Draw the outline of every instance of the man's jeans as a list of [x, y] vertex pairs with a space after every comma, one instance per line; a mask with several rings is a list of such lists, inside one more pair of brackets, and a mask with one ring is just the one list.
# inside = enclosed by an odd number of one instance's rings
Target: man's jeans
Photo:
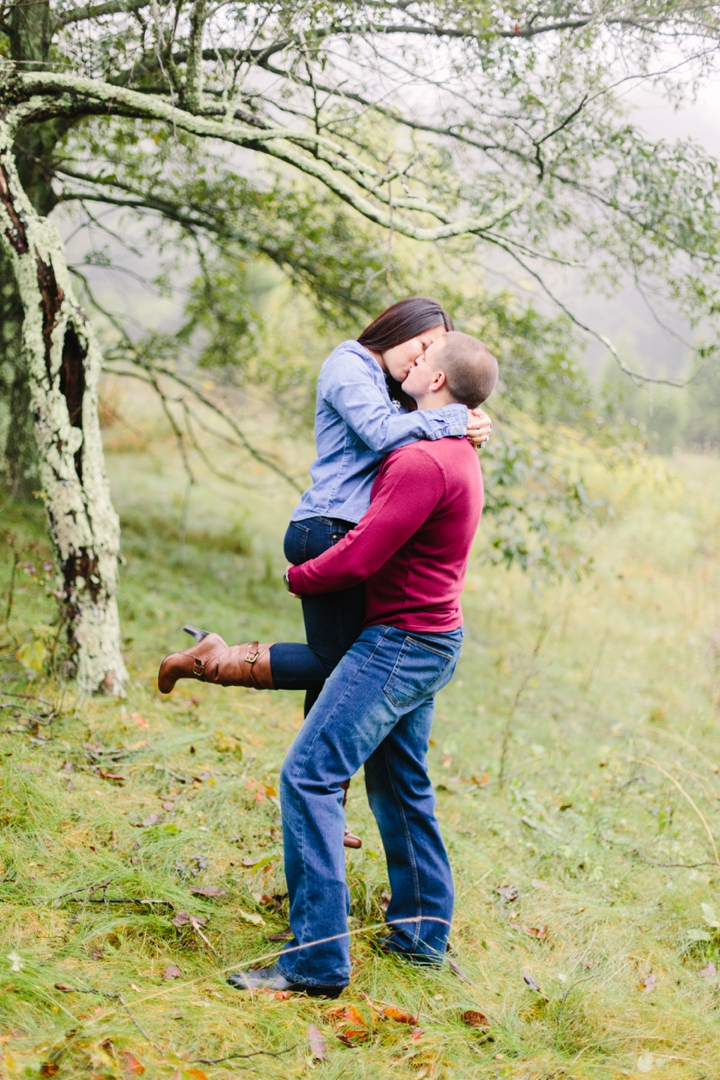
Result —
[[277, 966], [288, 979], [306, 984], [347, 985], [351, 971], [348, 928], [349, 894], [345, 879], [343, 791], [341, 787], [364, 763], [367, 795], [385, 847], [392, 896], [385, 919], [392, 929], [387, 945], [422, 961], [437, 962], [444, 955], [453, 911], [454, 894], [450, 866], [435, 815], [435, 795], [426, 769], [435, 693], [451, 679], [460, 653], [463, 630], [440, 634], [412, 633], [388, 626], [368, 626], [333, 671], [288, 753], [280, 777], [286, 875], [290, 899], [290, 924], [295, 938], [286, 945]]

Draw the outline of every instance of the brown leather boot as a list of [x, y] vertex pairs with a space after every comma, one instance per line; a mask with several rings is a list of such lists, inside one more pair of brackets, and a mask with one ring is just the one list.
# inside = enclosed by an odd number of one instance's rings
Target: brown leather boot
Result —
[[192, 678], [225, 686], [242, 686], [260, 689], [274, 689], [270, 661], [270, 644], [249, 643], [238, 646], [230, 646], [218, 635], [187, 626], [183, 629], [196, 639], [197, 644], [182, 652], [170, 654], [162, 661], [158, 676], [158, 687], [161, 693], [169, 694], [179, 678]]
[[[362, 840], [358, 836], [354, 834], [345, 825], [343, 843], [346, 848], [358, 849], [362, 847]], [[346, 780], [340, 785], [344, 792], [342, 803], [344, 809], [347, 802], [347, 795], [350, 784], [350, 780]]]

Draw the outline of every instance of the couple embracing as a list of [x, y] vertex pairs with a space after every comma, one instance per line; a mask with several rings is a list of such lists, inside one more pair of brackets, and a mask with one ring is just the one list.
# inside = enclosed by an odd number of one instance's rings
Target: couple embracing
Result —
[[291, 990], [317, 996], [337, 997], [350, 979], [349, 906], [343, 847], [361, 844], [345, 827], [344, 803], [349, 779], [364, 765], [366, 792], [384, 844], [391, 891], [384, 948], [417, 963], [442, 963], [455, 902], [451, 870], [434, 811], [435, 797], [426, 766], [435, 695], [450, 679], [458, 661], [463, 633], [460, 595], [484, 497], [476, 446], [484, 446], [493, 425], [479, 408], [497, 382], [497, 360], [479, 340], [454, 331], [448, 314], [433, 300], [414, 296], [390, 306], [356, 340], [343, 343], [328, 357], [319, 375], [315, 428], [318, 456], [311, 469], [313, 483], [295, 510], [285, 538], [286, 588], [301, 599], [308, 643], [227, 645], [219, 635], [187, 627], [197, 644], [163, 659], [157, 683], [168, 694], [181, 677], [228, 685], [305, 690], [305, 722], [289, 750], [280, 774], [285, 871], [289, 894], [291, 938], [273, 967], [236, 973], [229, 980], [237, 989]]

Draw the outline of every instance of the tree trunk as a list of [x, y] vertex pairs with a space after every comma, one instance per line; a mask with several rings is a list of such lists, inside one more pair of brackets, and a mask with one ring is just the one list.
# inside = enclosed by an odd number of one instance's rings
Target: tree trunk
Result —
[[23, 309], [23, 347], [27, 366], [41, 480], [50, 534], [56, 553], [57, 593], [67, 633], [70, 667], [83, 691], [104, 690], [121, 694], [127, 676], [121, 652], [117, 597], [117, 559], [119, 548], [119, 521], [112, 505], [104, 463], [97, 409], [97, 389], [101, 366], [101, 351], [91, 325], [76, 301], [59, 234], [51, 221], [37, 213], [21, 185], [13, 151], [13, 133], [0, 115], [0, 226], [5, 250], [10, 259]]

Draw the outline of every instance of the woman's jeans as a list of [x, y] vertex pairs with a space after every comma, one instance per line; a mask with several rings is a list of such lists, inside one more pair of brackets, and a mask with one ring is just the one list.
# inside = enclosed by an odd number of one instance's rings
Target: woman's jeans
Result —
[[[307, 644], [283, 643], [272, 646], [270, 658], [274, 684], [277, 689], [306, 689], [305, 716], [309, 713], [321, 690], [325, 680], [359, 635], [364, 612], [364, 583], [336, 593], [301, 597]], [[298, 565], [318, 556], [336, 544], [354, 527], [354, 523], [331, 518], [316, 517], [290, 523], [285, 536], [284, 553], [289, 563]]]
[[389, 626], [368, 626], [332, 672], [284, 761], [280, 779], [285, 869], [290, 899], [290, 925], [295, 938], [285, 946], [277, 966], [288, 979], [306, 984], [345, 986], [351, 975], [348, 924], [349, 894], [345, 879], [343, 784], [364, 764], [367, 795], [385, 847], [392, 896], [385, 919], [392, 929], [387, 946], [422, 962], [439, 962], [445, 953], [454, 900], [451, 871], [434, 811], [436, 798], [426, 769], [435, 693], [451, 679], [461, 650], [462, 630], [438, 634], [412, 633]]

